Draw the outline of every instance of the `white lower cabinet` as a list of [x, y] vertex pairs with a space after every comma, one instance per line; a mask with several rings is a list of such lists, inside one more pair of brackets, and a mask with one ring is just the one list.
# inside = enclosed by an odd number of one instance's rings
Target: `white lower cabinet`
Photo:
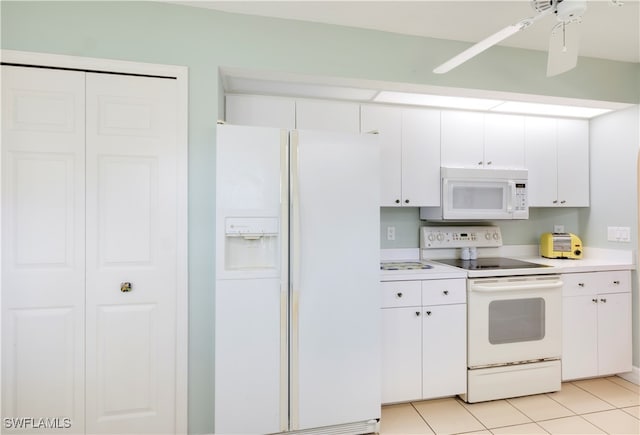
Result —
[[628, 372], [632, 370], [631, 277], [630, 271], [608, 271], [568, 274], [563, 274], [563, 330], [562, 375], [563, 381], [575, 379]]
[[382, 314], [382, 403], [401, 402], [456, 395], [466, 392], [466, 282], [463, 278], [417, 281], [390, 281], [382, 283], [383, 300]]

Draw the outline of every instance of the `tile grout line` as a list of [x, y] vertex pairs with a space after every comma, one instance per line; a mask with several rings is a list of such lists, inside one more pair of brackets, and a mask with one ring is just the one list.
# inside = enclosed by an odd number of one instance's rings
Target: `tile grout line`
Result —
[[424, 422], [431, 431], [433, 434], [438, 435], [436, 431], [431, 427], [425, 418], [417, 409], [414, 404], [414, 402], [409, 402], [411, 406], [413, 409]]
[[[574, 381], [570, 382], [572, 385], [591, 395], [604, 402], [612, 406], [616, 409], [620, 409], [618, 406], [595, 394], [578, 385], [577, 385], [573, 382], [579, 382], [583, 380], [578, 380], [580, 381]], [[584, 379], [587, 380], [598, 380], [603, 379], [626, 390], [627, 391], [631, 391], [619, 385], [618, 385], [614, 382], [610, 381], [605, 378], [592, 378], [590, 379]]]

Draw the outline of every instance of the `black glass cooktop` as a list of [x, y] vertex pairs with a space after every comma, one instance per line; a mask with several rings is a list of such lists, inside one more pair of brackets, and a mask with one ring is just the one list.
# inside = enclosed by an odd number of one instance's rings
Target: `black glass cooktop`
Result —
[[445, 264], [469, 270], [480, 270], [503, 269], [539, 268], [547, 267], [549, 266], [509, 258], [495, 257], [487, 257], [470, 260], [454, 259], [444, 259], [432, 260]]

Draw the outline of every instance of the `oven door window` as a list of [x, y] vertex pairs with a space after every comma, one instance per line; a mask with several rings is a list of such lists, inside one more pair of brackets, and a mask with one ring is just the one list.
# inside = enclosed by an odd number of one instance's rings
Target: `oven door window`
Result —
[[488, 329], [489, 341], [492, 345], [542, 340], [545, 336], [545, 300], [542, 298], [530, 298], [526, 299], [497, 300], [489, 303]]

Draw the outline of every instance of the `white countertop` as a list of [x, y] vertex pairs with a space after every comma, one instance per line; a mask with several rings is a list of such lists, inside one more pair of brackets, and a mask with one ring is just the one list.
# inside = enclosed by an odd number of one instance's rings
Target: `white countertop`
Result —
[[[537, 245], [511, 245], [498, 248], [478, 249], [479, 257], [506, 257], [549, 266], [542, 268], [518, 269], [498, 269], [475, 271], [468, 271], [463, 269], [434, 262], [433, 259], [442, 258], [455, 258], [456, 251], [441, 249], [428, 251], [429, 259], [423, 258], [423, 262], [434, 266], [433, 269], [381, 271], [381, 281], [418, 280], [475, 277], [506, 276], [591, 272], [613, 270], [632, 270], [636, 268], [633, 252], [629, 250], [616, 250], [584, 247], [585, 254], [583, 259], [548, 259], [537, 255]], [[381, 251], [381, 261], [419, 261], [420, 251], [416, 249], [389, 249]], [[428, 256], [423, 252], [423, 257]]]

